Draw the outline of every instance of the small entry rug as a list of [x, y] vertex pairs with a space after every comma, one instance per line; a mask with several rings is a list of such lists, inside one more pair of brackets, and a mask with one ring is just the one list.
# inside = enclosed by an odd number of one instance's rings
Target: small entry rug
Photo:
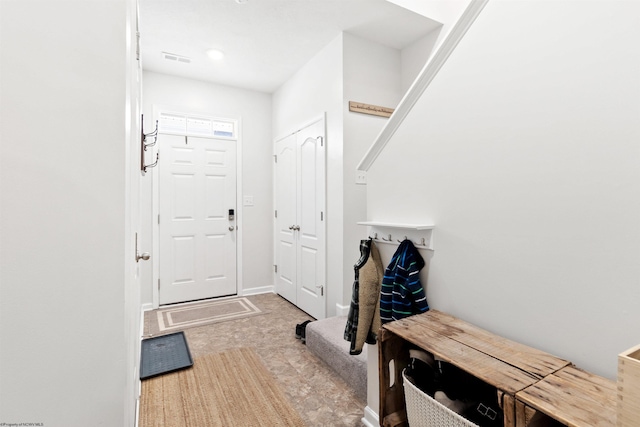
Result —
[[172, 306], [146, 312], [145, 315], [145, 334], [153, 336], [170, 331], [183, 330], [187, 328], [205, 325], [230, 320], [234, 320], [250, 316], [262, 314], [261, 310], [253, 304], [246, 297], [237, 298], [222, 300], [216, 300]]
[[236, 427], [279, 426], [304, 427], [304, 422], [288, 401], [272, 375], [262, 363], [258, 355], [250, 348], [238, 348], [215, 354], [206, 355], [195, 359], [193, 368], [179, 371], [149, 379], [142, 382], [140, 406], [140, 427], [180, 426], [189, 427]]

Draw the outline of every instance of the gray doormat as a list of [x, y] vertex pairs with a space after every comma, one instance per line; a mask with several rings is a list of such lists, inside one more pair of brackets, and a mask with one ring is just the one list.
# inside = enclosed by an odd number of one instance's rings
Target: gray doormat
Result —
[[194, 364], [188, 346], [184, 331], [143, 340], [141, 343], [141, 356], [140, 379], [142, 380], [163, 374], [190, 367]]

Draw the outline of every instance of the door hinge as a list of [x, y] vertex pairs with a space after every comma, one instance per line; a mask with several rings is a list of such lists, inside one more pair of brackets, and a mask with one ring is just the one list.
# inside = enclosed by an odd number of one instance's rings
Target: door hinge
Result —
[[274, 272], [277, 273], [277, 265], [274, 265]]
[[276, 219], [277, 217], [277, 210], [274, 210], [274, 213]]
[[157, 223], [160, 224], [160, 216], [158, 213]]
[[277, 155], [274, 154], [273, 156], [274, 158], [274, 162], [277, 163]]
[[323, 212], [322, 211], [320, 212], [321, 216], [321, 221], [323, 221]]
[[138, 31], [136, 31], [136, 60], [139, 61], [140, 61], [140, 32]]
[[160, 291], [160, 279], [158, 279], [158, 291]]
[[318, 136], [317, 139], [318, 140], [319, 140], [321, 147], [323, 146], [323, 142], [324, 138], [322, 136]]

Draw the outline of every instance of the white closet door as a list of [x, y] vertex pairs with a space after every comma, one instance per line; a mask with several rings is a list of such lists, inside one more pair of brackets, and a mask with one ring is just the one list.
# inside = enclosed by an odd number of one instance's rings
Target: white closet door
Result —
[[276, 142], [275, 184], [277, 216], [275, 221], [276, 237], [276, 264], [277, 268], [276, 275], [276, 292], [294, 304], [296, 304], [297, 284], [297, 242], [294, 227], [296, 223], [296, 203], [297, 199], [296, 184], [297, 163], [296, 136], [292, 135]]
[[298, 245], [297, 252], [299, 279], [297, 290], [297, 305], [303, 310], [315, 318], [320, 319], [326, 317], [325, 302], [325, 225], [324, 217], [325, 195], [325, 180], [324, 120], [298, 131], [297, 136], [298, 158], [299, 170], [297, 176], [297, 221]]
[[325, 143], [324, 120], [320, 120], [287, 137], [276, 142], [275, 147], [276, 160], [275, 167], [275, 193], [277, 216], [275, 221], [276, 237], [275, 251], [276, 265], [275, 282], [276, 292], [296, 305], [315, 318], [320, 319], [326, 317], [326, 295], [325, 192]]
[[166, 304], [236, 294], [236, 242], [235, 219], [229, 219], [229, 209], [235, 209], [236, 191], [236, 152], [235, 141], [228, 140], [167, 135], [159, 135], [159, 143], [162, 157], [159, 163], [160, 249], [160, 304]]

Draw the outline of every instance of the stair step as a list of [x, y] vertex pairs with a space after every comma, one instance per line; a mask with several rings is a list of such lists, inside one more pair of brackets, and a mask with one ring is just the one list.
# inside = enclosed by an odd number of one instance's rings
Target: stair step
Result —
[[322, 360], [329, 366], [350, 386], [354, 389], [356, 395], [363, 400], [367, 400], [367, 348], [366, 344], [360, 355], [349, 355], [350, 343], [343, 338], [347, 316], [337, 316], [311, 322], [306, 327], [306, 345], [311, 352]]

